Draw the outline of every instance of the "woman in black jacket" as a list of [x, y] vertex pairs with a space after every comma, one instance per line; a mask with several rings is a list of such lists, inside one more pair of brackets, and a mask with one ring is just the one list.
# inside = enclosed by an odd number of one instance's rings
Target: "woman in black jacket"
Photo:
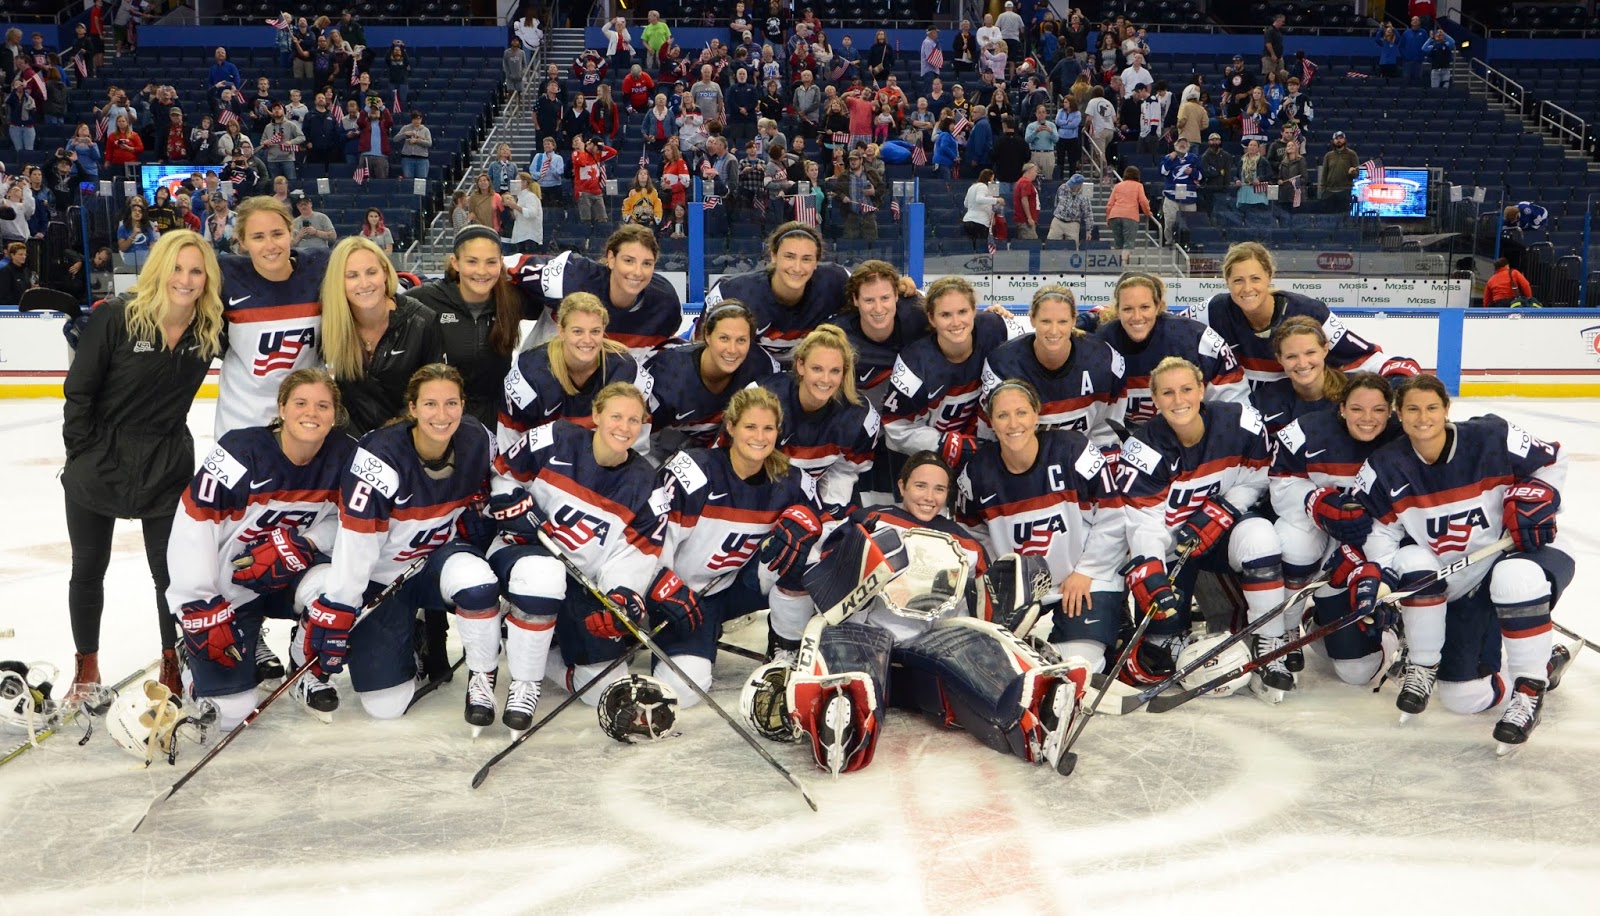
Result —
[[442, 338], [434, 311], [413, 299], [396, 297], [398, 277], [389, 259], [376, 244], [361, 235], [344, 238], [333, 250], [321, 289], [322, 316], [321, 343], [323, 356], [338, 384], [349, 418], [346, 431], [357, 438], [404, 414], [407, 382], [420, 366], [443, 361]]
[[72, 691], [76, 697], [101, 680], [97, 659], [106, 573], [116, 518], [140, 519], [147, 560], [155, 585], [162, 651], [160, 681], [180, 693], [176, 622], [167, 605], [167, 543], [179, 498], [195, 472], [194, 443], [185, 420], [213, 359], [222, 354], [223, 330], [220, 269], [211, 248], [192, 230], [173, 230], [157, 240], [133, 289], [124, 297], [110, 299], [92, 313], [66, 378], [63, 435], [67, 458], [61, 477], [72, 558], [68, 603], [77, 655]]

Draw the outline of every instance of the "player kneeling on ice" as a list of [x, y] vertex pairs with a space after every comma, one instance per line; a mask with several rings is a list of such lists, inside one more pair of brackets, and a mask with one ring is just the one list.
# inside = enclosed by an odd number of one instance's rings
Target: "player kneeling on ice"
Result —
[[183, 495], [168, 545], [169, 602], [179, 620], [185, 638], [186, 694], [215, 703], [223, 730], [235, 728], [257, 705], [256, 685], [285, 674], [282, 664], [263, 640], [265, 617], [298, 620], [301, 610], [320, 593], [327, 571], [327, 556], [339, 531], [338, 488], [356, 450], [356, 442], [337, 428], [344, 418], [339, 388], [325, 369], [303, 368], [292, 371], [278, 387], [278, 418], [271, 425], [236, 429], [222, 435]]
[[[1272, 449], [1262, 418], [1253, 407], [1225, 401], [1204, 401], [1204, 381], [1198, 366], [1176, 356], [1162, 361], [1151, 373], [1151, 392], [1159, 414], [1123, 444], [1119, 472], [1123, 479], [1128, 545], [1133, 557], [1128, 578], [1137, 610], [1155, 615], [1145, 641], [1130, 657], [1128, 670], [1138, 684], [1159, 682], [1187, 641], [1195, 579], [1202, 570], [1239, 576], [1251, 621], [1276, 611], [1283, 601], [1282, 548], [1272, 523], [1249, 512], [1266, 492]], [[1252, 678], [1252, 689], [1270, 702], [1277, 702], [1295, 683], [1282, 658], [1270, 662]], [[1286, 643], [1282, 613], [1262, 624], [1250, 647], [1258, 658]], [[1180, 572], [1169, 577], [1174, 561], [1180, 563]]]
[[1009, 554], [988, 572], [997, 581], [969, 589], [973, 556], [983, 563], [983, 550], [942, 515], [951, 489], [951, 470], [936, 454], [926, 450], [910, 457], [900, 477], [901, 506], [870, 509], [837, 528], [824, 543], [820, 560], [805, 575], [805, 585], [821, 614], [810, 619], [797, 658], [763, 665], [749, 679], [740, 698], [743, 714], [761, 733], [772, 740], [808, 740], [818, 766], [835, 774], [861, 769], [871, 761], [889, 699], [973, 732], [986, 745], [1033, 762], [1059, 763], [1063, 737], [1075, 717], [1089, 671], [1081, 660], [1051, 667], [1003, 625], [969, 618], [974, 600], [990, 607], [988, 596], [1006, 596], [998, 617], [1031, 625], [1039, 613], [1038, 599], [1052, 585], [1041, 561]]
[[[1391, 411], [1389, 382], [1374, 373], [1360, 371], [1347, 377], [1333, 372], [1323, 390], [1335, 409], [1310, 412], [1279, 429], [1269, 483], [1277, 533], [1283, 546], [1283, 572], [1288, 589], [1306, 588], [1324, 568], [1332, 575], [1311, 595], [1316, 624], [1329, 624], [1362, 606], [1379, 615], [1386, 609], [1375, 607], [1380, 583], [1380, 568], [1365, 561], [1361, 550], [1372, 527], [1372, 518], [1350, 491], [1357, 470], [1375, 451], [1402, 435]], [[1332, 663], [1336, 675], [1348, 684], [1369, 684], [1385, 671], [1399, 648], [1394, 631], [1363, 622], [1332, 632], [1316, 646]], [[1303, 610], [1291, 607], [1285, 633], [1296, 634]], [[1293, 653], [1284, 658], [1290, 671], [1298, 671]], [[1304, 319], [1294, 318], [1280, 326], [1280, 331]], [[1310, 341], [1307, 334], [1290, 337]]]
[[[478, 545], [458, 537], [458, 524], [470, 524], [488, 484], [495, 447], [491, 432], [465, 411], [464, 380], [456, 368], [435, 362], [416, 371], [407, 385], [408, 418], [362, 436], [352, 461], [340, 480], [340, 526], [334, 542], [331, 568], [321, 594], [310, 604], [290, 656], [297, 667], [309, 661], [312, 674], [295, 682], [295, 697], [321, 718], [338, 708], [339, 696], [327, 679], [349, 665], [352, 685], [368, 714], [381, 719], [397, 718], [407, 710], [421, 673], [417, 663], [416, 610], [454, 610], [460, 622], [498, 618], [498, 582]], [[359, 609], [419, 558], [427, 557], [419, 572], [359, 621]]]
[[1557, 544], [1557, 520], [1567, 463], [1559, 443], [1544, 442], [1494, 414], [1451, 423], [1448, 392], [1435, 376], [1416, 376], [1397, 386], [1396, 407], [1406, 439], [1377, 450], [1356, 475], [1355, 494], [1375, 520], [1365, 551], [1402, 589], [1476, 550], [1509, 536], [1515, 550], [1492, 562], [1474, 565], [1400, 602], [1408, 655], [1397, 703], [1403, 720], [1423, 711], [1436, 688], [1447, 710], [1469, 714], [1495, 708], [1506, 696], [1501, 655], [1514, 682], [1509, 700], [1492, 734], [1503, 752], [1523, 743], [1538, 724], [1546, 692], [1556, 686], [1572, 649], [1553, 644], [1551, 612], [1574, 573], [1574, 559]]
[[[659, 521], [650, 501], [655, 488], [655, 469], [632, 449], [649, 422], [644, 393], [628, 382], [614, 382], [599, 390], [592, 403], [593, 432], [565, 420], [531, 428], [496, 459], [489, 511], [502, 528], [488, 557], [511, 609], [506, 630], [506, 654], [511, 683], [502, 722], [515, 732], [531, 728], [554, 635], [567, 662], [576, 666], [567, 679], [570, 688], [592, 685], [583, 698], [593, 704], [610, 681], [592, 683], [603, 665], [622, 654], [621, 627], [594, 596], [571, 579], [566, 568], [539, 539], [540, 530], [599, 587], [621, 597], [619, 604], [636, 605], [651, 583], [660, 548], [652, 538]], [[476, 690], [469, 693], [468, 722], [479, 728], [493, 721], [500, 637], [498, 618], [461, 619], [459, 627]]]

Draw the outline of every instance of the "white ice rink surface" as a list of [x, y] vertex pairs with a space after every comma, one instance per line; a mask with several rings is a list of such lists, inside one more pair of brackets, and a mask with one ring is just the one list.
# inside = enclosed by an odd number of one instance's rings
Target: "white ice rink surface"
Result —
[[[1403, 728], [1397, 724], [1392, 684], [1380, 696], [1336, 684], [1312, 653], [1302, 688], [1276, 709], [1247, 697], [1198, 701], [1162, 716], [1099, 717], [1083, 734], [1077, 773], [1066, 779], [900, 712], [890, 714], [872, 767], [834, 782], [816, 775], [802, 746], [767, 746], [808, 784], [822, 809], [816, 813], [705, 707], [680, 716], [681, 737], [651, 746], [622, 746], [603, 736], [588, 706], [572, 707], [502, 764], [479, 791], [468, 788], [472, 773], [510, 738], [498, 725], [474, 743], [461, 717], [462, 679], [432, 694], [401, 722], [372, 722], [350, 698], [328, 727], [283, 700], [166, 805], [136, 837], [129, 832], [149, 803], [203, 753], [188, 743], [177, 767], [142, 768], [101, 733], [85, 746], [62, 734], [0, 769], [0, 913], [400, 914], [405, 913], [798, 913], [1329, 914], [1595, 913], [1600, 894], [1600, 653], [1578, 655], [1527, 748], [1503, 760], [1493, 754], [1493, 713], [1464, 718], [1435, 707]], [[72, 649], [65, 602], [69, 555], [56, 472], [62, 461], [59, 401], [1, 401], [0, 630], [15, 628], [0, 657], [55, 662], [70, 680]], [[1600, 403], [1506, 399], [1458, 402], [1457, 418], [1493, 410], [1566, 447], [1572, 460], [1560, 523], [1579, 570], [1555, 617], [1594, 639], [1600, 624], [1591, 596], [1600, 577]], [[152, 595], [136, 524], [121, 523], [109, 577], [100, 669], [111, 681], [158, 654]], [[750, 662], [723, 655], [714, 696], [732, 710]], [[199, 450], [209, 448], [213, 403], [201, 402], [190, 415]], [[288, 632], [281, 622], [270, 640], [283, 653]], [[564, 695], [547, 684], [542, 713]]]

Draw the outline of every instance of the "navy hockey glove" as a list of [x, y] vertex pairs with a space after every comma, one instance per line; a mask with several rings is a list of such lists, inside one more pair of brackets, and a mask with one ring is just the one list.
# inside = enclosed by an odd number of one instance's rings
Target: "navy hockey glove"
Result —
[[1158, 559], [1142, 556], [1131, 559], [1122, 569], [1136, 607], [1136, 611], [1153, 615], [1158, 619], [1167, 619], [1179, 613], [1180, 603], [1176, 592], [1169, 579], [1163, 562]]
[[1358, 501], [1341, 489], [1329, 487], [1318, 487], [1309, 492], [1305, 501], [1306, 511], [1316, 526], [1339, 542], [1358, 546], [1364, 543], [1372, 528], [1372, 518]]
[[1176, 553], [1183, 557], [1201, 557], [1218, 544], [1236, 522], [1239, 512], [1221, 497], [1215, 497], [1207, 501], [1191, 513], [1177, 532], [1174, 540]]
[[180, 619], [187, 650], [192, 658], [204, 659], [231, 669], [241, 657], [238, 646], [244, 643], [245, 634], [236, 622], [234, 610], [229, 602], [218, 596], [206, 601], [194, 601], [184, 604], [180, 610]]
[[1406, 357], [1394, 357], [1387, 360], [1380, 369], [1379, 374], [1393, 385], [1397, 385], [1407, 378], [1421, 374], [1422, 370], [1419, 363], [1413, 359]]
[[489, 499], [482, 493], [478, 493], [468, 502], [457, 517], [455, 527], [455, 538], [486, 550], [498, 532], [497, 523], [487, 513]]
[[278, 527], [272, 530], [270, 534], [256, 541], [248, 549], [233, 560], [232, 582], [260, 593], [276, 591], [289, 586], [314, 563], [315, 546], [295, 529]]
[[[631, 634], [616, 618], [614, 613], [607, 608], [587, 615], [584, 620], [585, 626], [589, 633], [598, 638], [619, 640]], [[607, 597], [637, 625], [642, 623], [648, 618], [644, 598], [631, 588], [620, 586], [608, 592]]]
[[975, 437], [961, 433], [953, 432], [946, 432], [941, 439], [939, 449], [939, 455], [952, 470], [959, 472], [966, 461], [974, 455], [979, 445]]
[[1381, 568], [1365, 558], [1361, 551], [1349, 545], [1340, 544], [1331, 555], [1326, 566], [1330, 574], [1330, 583], [1335, 587], [1347, 590], [1351, 610], [1371, 619], [1380, 630], [1394, 627], [1398, 622], [1398, 611], [1394, 603], [1379, 601], [1384, 581]]
[[652, 624], [659, 624], [664, 617], [680, 638], [688, 638], [703, 624], [704, 616], [698, 595], [671, 570], [663, 568], [657, 574], [649, 590], [649, 604]]
[[1550, 544], [1556, 535], [1556, 515], [1560, 508], [1560, 493], [1553, 487], [1535, 477], [1513, 484], [1506, 492], [1503, 507], [1503, 525], [1519, 551], [1533, 551]]
[[502, 531], [532, 542], [536, 540], [540, 519], [536, 505], [531, 495], [519, 486], [508, 494], [491, 494], [488, 505], [488, 515], [498, 523]]
[[821, 522], [813, 510], [803, 504], [796, 504], [783, 511], [777, 523], [761, 543], [758, 554], [758, 560], [765, 565], [779, 578], [787, 577], [792, 571], [796, 574], [802, 571], [807, 557], [821, 530]]
[[349, 635], [357, 619], [357, 609], [328, 599], [324, 594], [307, 606], [306, 623], [302, 630], [302, 649], [304, 657], [312, 664], [314, 674], [324, 678], [338, 673], [343, 670], [348, 649]]

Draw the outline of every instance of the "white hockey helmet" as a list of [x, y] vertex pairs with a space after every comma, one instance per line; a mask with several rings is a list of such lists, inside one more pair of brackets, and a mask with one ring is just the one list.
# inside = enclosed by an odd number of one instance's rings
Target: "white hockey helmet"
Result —
[[141, 687], [127, 690], [119, 695], [107, 718], [107, 729], [114, 742], [147, 765], [159, 756], [171, 758], [177, 726], [185, 720], [181, 702], [166, 687], [155, 680], [145, 680]]
[[52, 682], [58, 674], [57, 668], [47, 663], [37, 662], [30, 664], [13, 661], [0, 661], [0, 724], [13, 726], [26, 732], [31, 739], [40, 731], [58, 725], [59, 709], [51, 697]]
[[791, 720], [787, 703], [787, 687], [794, 670], [788, 661], [771, 661], [758, 666], [747, 678], [741, 690], [739, 702], [741, 716], [762, 736], [772, 741], [791, 742], [799, 740], [801, 734], [797, 725]]
[[[1248, 664], [1251, 657], [1245, 640], [1240, 640], [1222, 651], [1194, 671], [1179, 680], [1186, 689], [1193, 689], [1224, 673]], [[1187, 646], [1180, 652], [1177, 662], [1178, 669], [1182, 670], [1191, 665], [1204, 654], [1212, 650], [1221, 642], [1231, 637], [1231, 633], [1218, 633], [1205, 636]], [[1250, 675], [1246, 672], [1220, 685], [1205, 695], [1215, 697], [1228, 697], [1248, 683]]]

